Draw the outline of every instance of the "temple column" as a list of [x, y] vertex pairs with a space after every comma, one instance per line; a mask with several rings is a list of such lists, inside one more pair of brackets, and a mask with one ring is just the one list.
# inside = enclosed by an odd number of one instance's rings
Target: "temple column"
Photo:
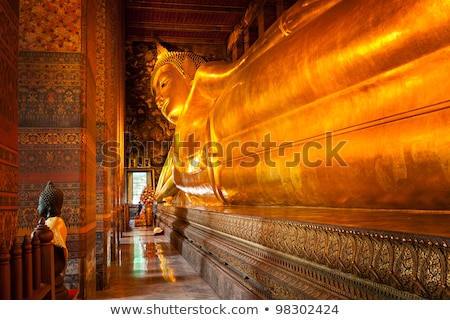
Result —
[[95, 268], [96, 210], [96, 89], [97, 85], [96, 72], [96, 1], [78, 0], [48, 0], [28, 1], [22, 0], [20, 4], [19, 53], [19, 221], [19, 233], [28, 234], [36, 223], [38, 194], [50, 179], [66, 193], [61, 215], [66, 223], [68, 230], [69, 265], [65, 277], [65, 283], [68, 288], [77, 288], [81, 298], [88, 299], [95, 295]]
[[109, 283], [109, 268], [115, 257], [120, 239], [118, 233], [121, 223], [124, 176], [123, 169], [124, 150], [123, 145], [124, 109], [124, 80], [123, 67], [124, 63], [123, 50], [117, 50], [124, 47], [123, 40], [120, 36], [122, 27], [121, 7], [122, 3], [118, 0], [111, 1], [103, 0], [97, 0], [97, 54], [96, 77], [98, 81], [96, 94], [97, 118], [96, 124], [97, 130], [97, 156], [96, 231], [96, 256], [97, 290], [103, 290]]
[[0, 245], [3, 241], [9, 247], [13, 238], [16, 234], [17, 222], [17, 213], [18, 199], [17, 195], [18, 177], [18, 111], [17, 90], [18, 68], [18, 42], [19, 14], [19, 0], [0, 0], [0, 32], [2, 36], [0, 38], [0, 85], [1, 87], [0, 94], [0, 176], [2, 177], [0, 185]]

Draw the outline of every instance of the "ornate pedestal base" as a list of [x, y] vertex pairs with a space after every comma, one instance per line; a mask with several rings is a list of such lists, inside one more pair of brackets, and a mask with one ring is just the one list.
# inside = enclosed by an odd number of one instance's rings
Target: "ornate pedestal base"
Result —
[[450, 214], [446, 212], [399, 211], [318, 209], [291, 207], [225, 207], [191, 208], [171, 206], [157, 206], [157, 224], [165, 229], [166, 234], [174, 245], [222, 298], [227, 299], [450, 299], [450, 236], [447, 229], [450, 224]]

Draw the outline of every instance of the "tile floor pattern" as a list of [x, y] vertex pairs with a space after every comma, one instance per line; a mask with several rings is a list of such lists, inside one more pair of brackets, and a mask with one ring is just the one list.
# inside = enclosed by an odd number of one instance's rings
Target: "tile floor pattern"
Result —
[[170, 244], [168, 239], [163, 235], [154, 235], [151, 227], [137, 227], [128, 232], [124, 232], [120, 240], [119, 258], [111, 265], [111, 276], [109, 288], [96, 292], [96, 300], [103, 300], [116, 299], [133, 300], [216, 300], [220, 299], [207, 283], [197, 274], [191, 266]]

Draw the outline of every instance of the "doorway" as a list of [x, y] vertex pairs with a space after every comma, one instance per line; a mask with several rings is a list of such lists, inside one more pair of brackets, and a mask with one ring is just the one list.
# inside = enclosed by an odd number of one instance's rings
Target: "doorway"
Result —
[[144, 170], [139, 170], [127, 171], [127, 202], [130, 207], [136, 207], [139, 203], [142, 192], [147, 186], [151, 187], [154, 191], [155, 187], [155, 178], [153, 169], [148, 169]]

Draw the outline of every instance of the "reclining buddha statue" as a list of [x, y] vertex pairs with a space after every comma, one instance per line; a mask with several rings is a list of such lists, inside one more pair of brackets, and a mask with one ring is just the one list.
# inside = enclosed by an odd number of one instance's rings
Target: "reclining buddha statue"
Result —
[[299, 1], [286, 11], [242, 57], [233, 62], [205, 61], [192, 52], [161, 51], [154, 68], [151, 83], [156, 104], [168, 120], [176, 125], [174, 141], [157, 185], [156, 197], [158, 201], [178, 195], [181, 203], [192, 205], [276, 205], [353, 208], [420, 209], [445, 210], [450, 208], [450, 81], [450, 1], [422, 0], [401, 1], [397, 0], [321, 0], [315, 1]]

